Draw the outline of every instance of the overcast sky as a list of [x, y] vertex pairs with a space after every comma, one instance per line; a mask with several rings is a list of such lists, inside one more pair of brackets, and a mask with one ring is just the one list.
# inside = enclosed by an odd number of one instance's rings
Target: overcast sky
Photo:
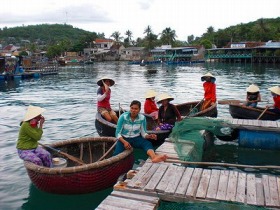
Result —
[[205, 32], [209, 26], [213, 26], [216, 31], [234, 25], [254, 21], [260, 18], [275, 18], [280, 17], [280, 0], [182, 0], [63, 0], [6, 0], [1, 2], [0, 28], [41, 24], [46, 23], [53, 24], [55, 23], [62, 24], [66, 23], [85, 30], [93, 32], [105, 33], [106, 38], [109, 38], [113, 32], [119, 31], [124, 38], [126, 30], [132, 31], [133, 39], [146, 36], [143, 33], [149, 24], [154, 34], [160, 34], [167, 26], [176, 31], [177, 39], [186, 41], [189, 35], [200, 36]]

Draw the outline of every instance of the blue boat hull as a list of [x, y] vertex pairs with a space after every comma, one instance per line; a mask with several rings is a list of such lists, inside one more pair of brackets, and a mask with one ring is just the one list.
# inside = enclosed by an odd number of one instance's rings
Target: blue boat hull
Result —
[[280, 133], [278, 132], [266, 131], [246, 130], [240, 130], [239, 133], [239, 137], [238, 142], [239, 140], [239, 146], [243, 147], [259, 149], [279, 150], [280, 148]]

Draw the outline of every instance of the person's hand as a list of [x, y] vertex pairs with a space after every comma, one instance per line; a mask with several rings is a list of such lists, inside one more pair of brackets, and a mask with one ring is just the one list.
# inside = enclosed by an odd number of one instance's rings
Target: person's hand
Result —
[[144, 137], [147, 139], [152, 139], [157, 140], [157, 135], [155, 134], [148, 134]]
[[39, 121], [41, 125], [42, 124], [45, 122], [45, 119], [42, 115]]
[[127, 149], [131, 149], [132, 147], [129, 142], [126, 141], [122, 144], [124, 144], [124, 148]]

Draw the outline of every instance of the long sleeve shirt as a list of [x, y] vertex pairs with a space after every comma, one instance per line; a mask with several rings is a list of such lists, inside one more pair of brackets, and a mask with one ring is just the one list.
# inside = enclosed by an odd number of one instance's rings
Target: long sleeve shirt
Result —
[[41, 138], [43, 133], [43, 129], [41, 128], [37, 128], [31, 127], [29, 122], [23, 122], [20, 129], [17, 144], [17, 149], [25, 150], [34, 149], [38, 147], [38, 142]]
[[145, 101], [144, 108], [144, 113], [149, 114], [153, 112], [158, 111], [157, 105], [156, 105], [155, 101], [149, 98], [150, 99], [146, 99]]
[[211, 102], [215, 103], [216, 101], [216, 84], [211, 82], [205, 82], [203, 83], [204, 91], [204, 99], [207, 100], [211, 100]]
[[159, 111], [158, 119], [160, 123], [168, 123], [172, 125], [175, 125], [175, 123], [177, 120], [181, 120], [181, 116], [179, 111], [178, 110], [175, 105], [169, 103], [165, 111], [163, 106], [160, 106]]
[[274, 107], [280, 109], [280, 95], [277, 95], [273, 97], [274, 103]]
[[138, 114], [138, 115], [134, 121], [132, 121], [130, 116], [130, 112], [126, 112], [122, 114], [118, 120], [118, 121], [115, 134], [118, 139], [122, 136], [127, 138], [131, 138], [136, 137], [141, 135], [144, 139], [147, 134], [146, 127], [146, 119], [144, 115], [142, 114]]

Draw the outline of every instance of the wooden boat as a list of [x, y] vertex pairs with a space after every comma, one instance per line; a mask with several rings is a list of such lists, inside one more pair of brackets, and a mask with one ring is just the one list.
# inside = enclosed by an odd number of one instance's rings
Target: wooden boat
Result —
[[[258, 118], [262, 113], [264, 110], [264, 108], [257, 107], [257, 108], [248, 107], [240, 104], [229, 104], [229, 109], [230, 113], [233, 118], [244, 119], [258, 119]], [[268, 111], [267, 111], [261, 116], [260, 120], [267, 120], [274, 121], [280, 119], [280, 115], [278, 115], [272, 112]]]
[[[116, 183], [119, 176], [132, 168], [134, 162], [133, 151], [131, 150], [126, 150], [118, 155], [112, 157], [112, 151], [108, 153], [108, 155], [105, 159], [98, 161], [114, 143], [116, 139], [112, 137], [85, 137], [62, 141], [50, 144], [51, 147], [55, 148], [75, 157], [78, 157], [86, 164], [77, 166], [76, 162], [72, 161], [71, 159], [67, 159], [67, 167], [55, 168], [50, 168], [36, 165], [36, 164], [26, 161], [24, 163], [32, 183], [39, 189], [50, 193], [65, 194], [80, 194], [98, 191], [112, 186]], [[53, 156], [66, 158], [58, 154], [50, 150]]]
[[[199, 110], [201, 106], [200, 101], [196, 101], [194, 102], [190, 102], [176, 105], [176, 106], [181, 114], [183, 116], [200, 117], [198, 116], [213, 117], [217, 117], [217, 105], [215, 104], [205, 110], [201, 111], [199, 111], [190, 115], [189, 114], [193, 109], [195, 106]], [[116, 124], [114, 124], [105, 120], [101, 115], [101, 114], [97, 112], [96, 115], [95, 126], [97, 131], [100, 136], [115, 136], [116, 126]], [[166, 130], [154, 131], [153, 129], [157, 126], [156, 123], [150, 115], [146, 114], [143, 114], [146, 116], [147, 124], [147, 133], [155, 133], [157, 136], [157, 140], [150, 140], [153, 145], [153, 146], [157, 146], [161, 145], [171, 132], [171, 130]], [[119, 111], [115, 111], [119, 116]]]
[[215, 104], [206, 109], [202, 111], [198, 111], [201, 109], [202, 103], [201, 101], [193, 101], [195, 102], [190, 102], [179, 104], [176, 105], [176, 106], [178, 110], [181, 114], [182, 116], [197, 117], [217, 117], [218, 113], [217, 108], [217, 104]]

